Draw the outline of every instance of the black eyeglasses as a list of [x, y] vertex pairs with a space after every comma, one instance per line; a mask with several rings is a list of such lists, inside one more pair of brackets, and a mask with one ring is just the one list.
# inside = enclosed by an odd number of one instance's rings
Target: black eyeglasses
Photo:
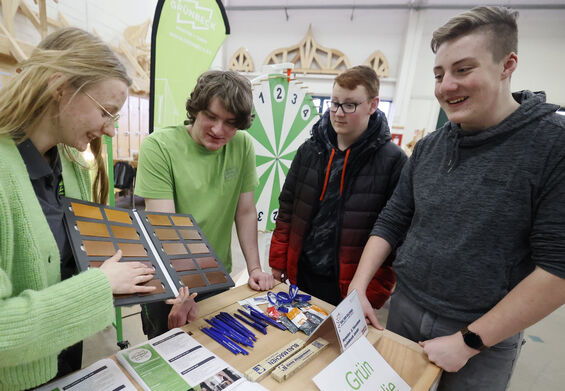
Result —
[[344, 114], [350, 114], [355, 112], [357, 107], [366, 102], [354, 103], [350, 102], [344, 103], [339, 103], [331, 100], [330, 105], [330, 111], [335, 113], [341, 108]]

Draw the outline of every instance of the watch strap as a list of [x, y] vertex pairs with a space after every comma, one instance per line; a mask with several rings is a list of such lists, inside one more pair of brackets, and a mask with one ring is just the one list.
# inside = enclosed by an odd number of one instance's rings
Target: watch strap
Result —
[[469, 330], [467, 326], [464, 327], [464, 328], [460, 330], [461, 333], [464, 341], [466, 345], [473, 349], [479, 350], [480, 351], [481, 351], [488, 347], [483, 343], [482, 338], [477, 334]]

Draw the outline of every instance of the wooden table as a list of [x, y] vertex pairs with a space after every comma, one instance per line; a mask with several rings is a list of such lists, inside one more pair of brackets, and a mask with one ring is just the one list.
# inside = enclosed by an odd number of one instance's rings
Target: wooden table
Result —
[[[210, 318], [222, 311], [232, 314], [242, 307], [236, 302], [251, 297], [265, 295], [265, 292], [257, 292], [244, 285], [230, 290], [199, 303], [199, 318], [183, 328], [204, 346], [242, 373], [274, 352], [297, 338], [307, 340], [307, 336], [301, 332], [294, 334], [269, 326], [267, 336], [257, 332], [257, 341], [252, 349], [246, 348], [250, 354], [245, 356], [233, 354], [201, 331], [201, 327], [209, 327], [204, 319]], [[415, 343], [386, 330], [380, 331], [369, 325], [368, 339], [390, 364], [404, 379], [411, 386], [413, 391], [420, 391], [429, 390], [430, 386], [441, 372], [439, 368], [428, 361], [422, 349]], [[302, 391], [311, 390], [319, 390], [311, 379], [318, 373], [332, 362], [340, 353], [339, 343], [334, 333], [330, 330], [320, 336], [329, 341], [330, 345], [311, 362], [292, 377], [281, 384], [269, 375], [259, 383], [271, 390], [281, 390], [298, 389]], [[334, 306], [312, 297], [311, 302], [320, 306], [329, 312], [334, 309]], [[280, 283], [272, 291], [288, 291], [288, 286]]]

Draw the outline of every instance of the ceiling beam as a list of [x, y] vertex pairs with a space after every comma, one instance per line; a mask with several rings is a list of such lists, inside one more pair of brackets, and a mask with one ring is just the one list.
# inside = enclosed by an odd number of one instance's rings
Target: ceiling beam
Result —
[[[464, 10], [485, 4], [480, 2], [466, 3], [442, 4], [427, 4], [419, 2], [414, 3], [398, 4], [397, 3], [365, 4], [353, 4], [327, 5], [260, 5], [254, 6], [250, 5], [242, 6], [225, 5], [226, 11], [251, 11], [304, 10], [349, 10], [354, 9], [358, 10], [377, 9], [412, 9], [421, 10], [430, 9], [447, 10], [452, 9], [457, 10], [462, 9]], [[498, 5], [514, 9], [545, 10], [556, 10], [565, 9], [565, 4], [539, 3], [518, 3], [507, 2]]]

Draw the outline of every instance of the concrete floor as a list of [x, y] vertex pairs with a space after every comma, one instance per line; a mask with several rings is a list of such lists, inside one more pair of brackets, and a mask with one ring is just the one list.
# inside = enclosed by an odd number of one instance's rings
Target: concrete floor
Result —
[[[565, 328], [565, 305], [537, 324], [526, 330], [525, 335], [526, 343], [523, 347], [509, 390], [514, 391], [550, 391], [565, 390], [565, 362], [558, 358], [565, 350], [565, 339], [563, 335]], [[111, 325], [99, 333], [85, 340], [83, 360], [83, 367], [87, 366], [100, 359], [116, 353], [119, 349], [116, 343], [116, 331]], [[143, 342], [146, 338], [141, 329], [140, 312], [140, 306], [123, 307], [122, 314], [124, 339], [133, 345]], [[233, 266], [232, 277], [237, 285], [246, 284], [248, 276], [244, 264], [244, 260], [237, 239], [234, 233], [232, 242]], [[262, 262], [266, 264], [268, 257], [268, 246], [270, 242], [270, 234], [259, 232], [259, 249]], [[386, 309], [382, 309], [379, 318], [386, 318]], [[264, 270], [269, 268], [264, 264]]]

